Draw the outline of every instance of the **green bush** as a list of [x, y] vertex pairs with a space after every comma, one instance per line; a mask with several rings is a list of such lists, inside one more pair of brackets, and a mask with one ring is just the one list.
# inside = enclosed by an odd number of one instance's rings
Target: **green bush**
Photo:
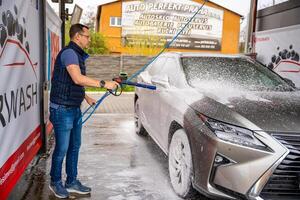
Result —
[[[89, 87], [85, 87], [85, 91], [88, 92], [105, 92], [108, 91], [104, 88]], [[123, 92], [133, 92], [135, 91], [135, 87], [133, 86], [126, 86], [123, 88]]]
[[[91, 30], [90, 33], [91, 40], [90, 44], [88, 48], [84, 49], [87, 53], [92, 55], [97, 54], [104, 54], [108, 52], [108, 48], [107, 48], [105, 43], [105, 39], [101, 33], [95, 32]], [[70, 21], [66, 21], [65, 24], [65, 45], [68, 45], [70, 41], [69, 32], [71, 26]]]
[[70, 41], [69, 32], [71, 25], [70, 20], [66, 20], [68, 21], [65, 21], [65, 45], [68, 45]]
[[97, 54], [104, 54], [108, 52], [108, 49], [105, 44], [105, 40], [102, 34], [99, 34], [101, 33], [91, 31], [90, 33], [91, 41], [89, 47], [86, 49], [85, 50], [86, 52], [92, 55]]

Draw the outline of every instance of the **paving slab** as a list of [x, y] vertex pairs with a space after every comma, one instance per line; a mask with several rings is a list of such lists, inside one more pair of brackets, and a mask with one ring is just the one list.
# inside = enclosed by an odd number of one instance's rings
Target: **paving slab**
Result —
[[[174, 192], [171, 186], [168, 173], [167, 157], [153, 141], [150, 137], [142, 137], [135, 134], [134, 126], [133, 105], [133, 94], [126, 94], [119, 97], [110, 97], [97, 111], [84, 125], [82, 135], [82, 143], [79, 161], [79, 179], [85, 184], [92, 187], [92, 193], [89, 195], [78, 195], [72, 194], [69, 199], [106, 200], [181, 200]], [[49, 153], [43, 156], [33, 171], [33, 175], [28, 179], [30, 186], [26, 194], [21, 200], [51, 200], [56, 198], [51, 192], [48, 187], [50, 178], [49, 174], [51, 158], [52, 148]], [[193, 199], [205, 200], [206, 198], [199, 195]], [[99, 98], [101, 94], [92, 94], [94, 97]], [[64, 180], [66, 175], [63, 175]]]

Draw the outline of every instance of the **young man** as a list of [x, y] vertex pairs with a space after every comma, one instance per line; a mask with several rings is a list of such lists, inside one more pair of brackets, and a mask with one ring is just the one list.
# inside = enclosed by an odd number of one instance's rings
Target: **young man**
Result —
[[[50, 190], [54, 192], [55, 196], [59, 198], [65, 198], [69, 197], [69, 192], [74, 192], [82, 194], [87, 194], [91, 192], [91, 188], [88, 187], [81, 184], [77, 177], [78, 156], [81, 143], [81, 132], [82, 128], [80, 119], [82, 115], [80, 108], [81, 104], [84, 98], [90, 106], [96, 103], [96, 101], [87, 95], [85, 93], [84, 86], [99, 87], [110, 89], [115, 89], [119, 83], [112, 81], [95, 80], [86, 76], [85, 60], [88, 58], [88, 54], [84, 52], [83, 48], [87, 48], [90, 41], [90, 37], [88, 27], [81, 24], [75, 24], [71, 26], [69, 36], [70, 34], [71, 41], [68, 46], [67, 46], [60, 51], [56, 59], [54, 69], [53, 76], [51, 81], [50, 106], [50, 120], [54, 126], [55, 138], [55, 148], [52, 157], [52, 162], [50, 175], [51, 177]], [[61, 175], [63, 159], [66, 155], [66, 166], [67, 180], [63, 186]]]

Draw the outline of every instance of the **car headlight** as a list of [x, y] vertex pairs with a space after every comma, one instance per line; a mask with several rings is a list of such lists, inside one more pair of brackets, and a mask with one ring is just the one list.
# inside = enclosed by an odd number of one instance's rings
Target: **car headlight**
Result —
[[248, 129], [228, 124], [208, 117], [200, 113], [200, 117], [203, 122], [208, 126], [208, 128], [214, 132], [218, 138], [222, 139], [222, 140], [237, 144], [254, 148], [259, 149], [266, 150], [267, 147], [260, 141], [254, 136], [254, 132]]

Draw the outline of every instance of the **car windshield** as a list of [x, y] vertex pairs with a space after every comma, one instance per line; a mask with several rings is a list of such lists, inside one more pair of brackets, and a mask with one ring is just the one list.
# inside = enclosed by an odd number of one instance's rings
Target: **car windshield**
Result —
[[291, 91], [294, 89], [277, 75], [262, 65], [250, 59], [241, 57], [181, 57], [184, 72], [188, 83], [193, 87], [199, 88], [203, 88], [207, 86], [219, 88], [229, 87], [234, 88], [240, 88], [245, 90], [256, 91], [261, 91], [265, 90], [272, 91]]

